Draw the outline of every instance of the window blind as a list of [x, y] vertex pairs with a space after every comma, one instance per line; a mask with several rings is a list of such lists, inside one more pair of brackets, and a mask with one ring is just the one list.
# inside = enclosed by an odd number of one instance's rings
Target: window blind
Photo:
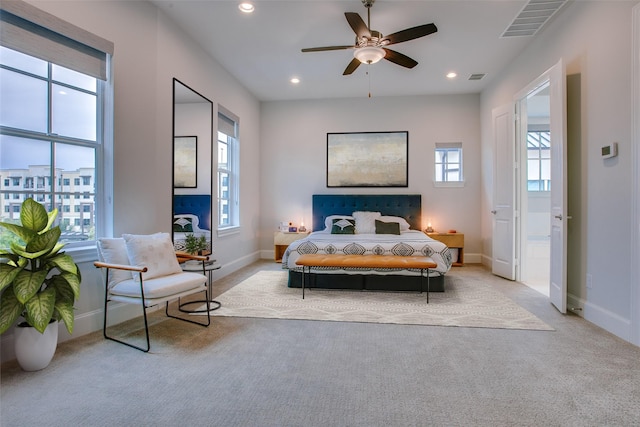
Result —
[[238, 137], [237, 132], [237, 126], [238, 118], [234, 115], [225, 109], [221, 106], [218, 106], [219, 111], [218, 114], [218, 131], [223, 133], [226, 135], [236, 138]]
[[113, 43], [39, 9], [25, 2], [18, 0], [3, 0], [0, 4], [0, 44], [6, 47], [106, 81], [107, 75], [107, 57], [113, 54], [114, 47]]

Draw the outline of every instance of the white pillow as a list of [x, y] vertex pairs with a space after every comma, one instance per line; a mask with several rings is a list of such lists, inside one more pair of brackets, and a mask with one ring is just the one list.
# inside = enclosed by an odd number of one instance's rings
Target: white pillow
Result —
[[381, 213], [379, 212], [357, 211], [352, 214], [355, 219], [356, 223], [356, 234], [375, 234], [375, 220], [381, 218]]
[[[125, 242], [130, 264], [137, 266], [146, 266], [148, 270], [142, 276], [144, 280], [182, 272], [181, 268], [176, 257], [173, 244], [168, 233], [158, 233], [150, 235], [141, 235], [123, 234], [123, 238]], [[138, 272], [132, 272], [132, 276], [136, 281], [139, 277]]]
[[333, 224], [333, 220], [336, 219], [347, 219], [354, 220], [354, 216], [344, 215], [330, 215], [325, 218], [325, 229], [328, 229], [328, 231], [331, 231]]
[[[130, 265], [125, 242], [123, 238], [99, 238], [97, 246], [100, 260], [106, 263], [113, 264]], [[108, 289], [125, 280], [131, 279], [131, 272], [129, 271], [114, 269], [109, 269], [109, 281], [107, 284]]]
[[384, 222], [395, 222], [399, 223], [400, 227], [400, 231], [407, 231], [410, 229], [410, 225], [404, 218], [395, 216], [382, 216], [377, 219]]

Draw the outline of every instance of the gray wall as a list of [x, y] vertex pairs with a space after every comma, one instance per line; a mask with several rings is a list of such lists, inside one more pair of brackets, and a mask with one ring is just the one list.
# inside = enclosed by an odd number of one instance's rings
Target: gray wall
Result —
[[[515, 94], [562, 58], [568, 77], [569, 132], [568, 145], [570, 215], [574, 217], [569, 223], [569, 292], [568, 305], [585, 309], [582, 314], [585, 318], [627, 340], [631, 340], [633, 330], [630, 300], [638, 284], [631, 281], [633, 268], [630, 253], [634, 225], [631, 220], [633, 183], [631, 124], [631, 72], [632, 8], [638, 1], [570, 2], [506, 70], [493, 78], [491, 86], [482, 93], [481, 102], [482, 137], [482, 251], [488, 264], [491, 259], [491, 215], [493, 191], [492, 171], [491, 113], [493, 109], [511, 102]], [[604, 161], [600, 157], [600, 147], [614, 141], [619, 143], [619, 157]], [[586, 274], [592, 275], [593, 289], [586, 289]]]
[[[478, 213], [480, 206], [480, 152], [479, 95], [428, 96], [367, 98], [367, 93], [360, 98], [270, 102], [263, 102], [261, 106], [261, 167], [263, 171], [261, 183], [262, 194], [270, 196], [262, 199], [262, 214], [260, 247], [273, 254], [273, 233], [281, 221], [300, 222], [300, 218], [305, 217], [305, 225], [311, 225], [311, 196], [316, 193], [325, 194], [386, 194], [409, 193], [422, 195], [424, 228], [428, 217], [432, 218], [433, 227], [438, 231], [453, 229], [465, 234], [465, 262], [480, 262], [480, 219]], [[326, 188], [326, 133], [331, 132], [358, 132], [363, 131], [409, 131], [409, 188]], [[465, 182], [462, 188], [437, 188], [433, 186], [434, 166], [434, 150], [436, 142], [462, 142]]]

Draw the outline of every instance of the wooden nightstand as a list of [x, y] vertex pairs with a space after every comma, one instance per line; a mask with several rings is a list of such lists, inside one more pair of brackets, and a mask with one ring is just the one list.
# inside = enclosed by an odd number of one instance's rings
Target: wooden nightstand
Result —
[[425, 233], [430, 237], [434, 239], [442, 242], [450, 248], [458, 249], [458, 259], [451, 264], [454, 266], [464, 266], [464, 233], [439, 233], [435, 232], [433, 233]]
[[293, 242], [308, 236], [310, 232], [285, 233], [287, 232], [274, 232], [274, 258], [276, 262], [282, 262], [282, 258], [288, 246]]

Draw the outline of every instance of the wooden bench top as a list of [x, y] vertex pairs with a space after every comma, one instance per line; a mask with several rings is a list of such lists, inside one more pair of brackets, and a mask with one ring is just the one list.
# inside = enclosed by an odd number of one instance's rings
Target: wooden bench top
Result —
[[314, 267], [373, 268], [417, 269], [428, 269], [438, 267], [432, 258], [424, 256], [407, 256], [385, 255], [352, 255], [330, 254], [303, 254], [296, 260], [296, 264], [301, 266]]

